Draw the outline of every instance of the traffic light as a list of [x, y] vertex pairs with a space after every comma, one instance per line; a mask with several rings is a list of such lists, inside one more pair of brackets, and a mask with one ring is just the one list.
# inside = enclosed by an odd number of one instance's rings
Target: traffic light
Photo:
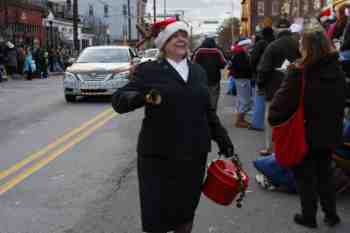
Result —
[[89, 16], [93, 16], [94, 14], [94, 10], [92, 5], [89, 5]]
[[104, 17], [108, 17], [108, 12], [109, 14], [108, 10], [109, 12], [109, 8], [108, 4], [105, 4], [104, 7]]
[[124, 4], [123, 7], [123, 16], [127, 16], [127, 5]]
[[66, 0], [66, 4], [68, 11], [71, 9], [71, 4], [72, 6], [71, 1], [72, 0]]

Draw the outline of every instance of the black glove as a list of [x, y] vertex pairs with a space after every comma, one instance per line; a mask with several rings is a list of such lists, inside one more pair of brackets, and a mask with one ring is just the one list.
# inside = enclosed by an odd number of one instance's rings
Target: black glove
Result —
[[154, 105], [158, 105], [160, 104], [162, 100], [161, 95], [159, 91], [155, 89], [151, 89], [146, 95], [145, 100], [146, 98], [146, 103]]
[[234, 156], [234, 147], [229, 137], [227, 135], [227, 137], [217, 140], [217, 142], [219, 149], [219, 154], [225, 156], [223, 157], [229, 158]]

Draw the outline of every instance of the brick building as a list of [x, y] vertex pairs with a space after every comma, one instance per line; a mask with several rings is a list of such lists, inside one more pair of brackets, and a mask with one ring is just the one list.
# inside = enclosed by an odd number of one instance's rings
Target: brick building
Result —
[[26, 1], [16, 0], [0, 0], [0, 23], [3, 35], [2, 36], [12, 41], [17, 45], [22, 44], [32, 46], [35, 42], [43, 45], [45, 38], [45, 31], [43, 25], [43, 19], [46, 13], [44, 2], [39, 0]]
[[241, 34], [248, 36], [260, 28], [264, 19], [269, 18], [271, 19], [274, 25], [284, 16], [291, 22], [296, 18], [300, 17], [305, 18], [317, 16], [317, 15], [323, 7], [327, 5], [329, 1], [325, 0], [242, 0]]

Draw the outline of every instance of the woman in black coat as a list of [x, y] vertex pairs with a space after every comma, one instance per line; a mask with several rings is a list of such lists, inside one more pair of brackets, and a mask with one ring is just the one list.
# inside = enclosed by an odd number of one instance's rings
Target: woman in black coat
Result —
[[303, 161], [295, 167], [293, 169], [294, 174], [301, 202], [301, 214], [294, 215], [294, 221], [298, 224], [312, 228], [317, 228], [316, 214], [317, 214], [318, 199], [320, 199], [320, 203], [325, 216], [324, 221], [328, 226], [333, 226], [339, 223], [340, 219], [337, 213], [336, 207], [335, 190], [333, 178], [332, 159], [332, 153], [336, 146], [341, 143], [342, 137], [342, 125], [344, 113], [345, 95], [345, 76], [338, 63], [338, 55], [333, 49], [329, 40], [325, 35], [321, 26], [316, 26], [308, 25], [304, 30], [301, 43], [301, 50], [302, 58], [297, 67], [290, 68], [287, 77], [283, 82], [273, 99], [269, 111], [269, 121], [272, 126], [280, 124], [289, 119], [296, 110], [300, 101], [301, 91], [301, 79], [304, 75], [305, 90], [304, 88], [304, 102], [305, 132], [308, 151]]
[[233, 155], [233, 146], [227, 132], [222, 126], [216, 114], [215, 110], [211, 105], [205, 71], [198, 65], [193, 64], [186, 58], [189, 44], [188, 31], [186, 25], [181, 22], [176, 22], [167, 26], [159, 35], [155, 41], [156, 45], [164, 53], [164, 57], [153, 62], [149, 62], [139, 65], [135, 72], [135, 76], [133, 80], [114, 94], [112, 100], [113, 108], [119, 113], [126, 113], [145, 106], [145, 114], [138, 140], [137, 150], [138, 154], [138, 173], [141, 208], [142, 227], [144, 232], [151, 232], [164, 233], [170, 231], [178, 233], [191, 233], [195, 213], [201, 194], [201, 187], [205, 173], [207, 155], [211, 148], [211, 138], [216, 141], [222, 154], [229, 157]]

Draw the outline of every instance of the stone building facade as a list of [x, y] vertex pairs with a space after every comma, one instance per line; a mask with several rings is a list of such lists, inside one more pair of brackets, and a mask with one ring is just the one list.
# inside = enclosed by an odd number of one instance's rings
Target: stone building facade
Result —
[[294, 19], [299, 18], [305, 18], [317, 16], [317, 15], [323, 7], [327, 5], [329, 1], [325, 0], [242, 0], [242, 18], [241, 33], [246, 36], [250, 35], [254, 33], [261, 28], [262, 22], [268, 18], [272, 20], [273, 26], [283, 17], [287, 18], [289, 21], [293, 22]]

